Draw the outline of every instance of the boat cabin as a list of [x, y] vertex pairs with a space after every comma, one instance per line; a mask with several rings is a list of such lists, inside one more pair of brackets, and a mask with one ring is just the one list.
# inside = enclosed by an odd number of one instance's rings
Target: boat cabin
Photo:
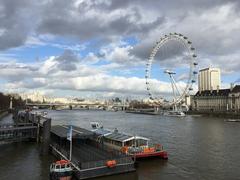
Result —
[[138, 136], [134, 136], [126, 134], [115, 132], [112, 133], [104, 137], [104, 142], [117, 148], [121, 148], [126, 146], [129, 147], [133, 147], [148, 146], [148, 143], [149, 139], [147, 138], [142, 137]]
[[120, 149], [123, 147], [133, 147], [148, 146], [150, 139], [144, 137], [138, 136], [134, 136], [129, 134], [117, 132], [119, 131], [116, 129], [113, 131], [107, 130], [102, 128], [94, 130], [96, 131], [93, 132], [100, 137], [101, 137], [103, 143], [107, 145], [116, 149]]

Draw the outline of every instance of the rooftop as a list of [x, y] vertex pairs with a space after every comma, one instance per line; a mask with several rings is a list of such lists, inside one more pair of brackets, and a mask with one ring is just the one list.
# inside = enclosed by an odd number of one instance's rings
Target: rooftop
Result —
[[[73, 126], [72, 134], [72, 138], [79, 138], [84, 139], [92, 136], [93, 134], [94, 133], [90, 131], [76, 126]], [[69, 127], [71, 126], [63, 125], [55, 125], [57, 126], [52, 126], [51, 128], [51, 132], [60, 137], [61, 138], [67, 138], [67, 134], [69, 130]]]
[[212, 90], [213, 91], [209, 90], [201, 91], [201, 94], [200, 91], [197, 92], [195, 96], [227, 96], [231, 93], [240, 93], [240, 85], [236, 85], [232, 90], [232, 92], [230, 89], [226, 89]]
[[231, 92], [236, 93], [240, 93], [240, 85], [236, 85]]
[[110, 134], [104, 137], [107, 137], [105, 138], [111, 139], [117, 141], [124, 142], [134, 137], [132, 136], [116, 132], [114, 132]]
[[230, 89], [221, 89], [219, 90], [211, 90], [213, 91], [209, 90], [201, 91], [201, 94], [199, 90], [196, 94], [196, 96], [228, 96], [230, 92]]
[[144, 140], [149, 141], [150, 139], [143, 137], [139, 136], [135, 136], [123, 133], [117, 132], [112, 132], [112, 133], [105, 136], [105, 138], [110, 139], [115, 141], [124, 142], [129, 141], [135, 139], [140, 139]]
[[205, 68], [198, 71], [202, 72], [200, 71], [213, 70], [221, 70], [219, 68], [215, 68], [207, 67], [209, 68]]
[[99, 129], [95, 129], [93, 132], [98, 135], [105, 135], [103, 136], [113, 133], [109, 130], [108, 130], [101, 128], [97, 128]]

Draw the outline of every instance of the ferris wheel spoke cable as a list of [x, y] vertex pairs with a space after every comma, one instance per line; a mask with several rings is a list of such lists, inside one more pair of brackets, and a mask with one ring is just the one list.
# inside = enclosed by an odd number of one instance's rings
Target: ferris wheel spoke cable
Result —
[[[183, 65], [184, 65], [188, 64], [189, 70], [189, 75], [187, 79], [186, 85], [183, 90], [180, 86], [178, 88], [178, 85], [176, 81], [172, 75], [170, 76], [172, 87], [174, 97], [174, 101], [167, 104], [171, 104], [174, 105], [182, 102], [185, 96], [189, 93], [190, 89], [192, 89], [192, 84], [197, 81], [196, 80], [196, 73], [195, 69], [198, 64], [196, 60], [195, 48], [192, 46], [192, 42], [189, 41], [187, 37], [182, 35], [183, 34], [175, 33], [171, 33], [168, 35], [166, 35], [160, 38], [157, 42], [150, 54], [150, 55], [146, 64], [146, 69], [145, 73], [146, 83], [148, 94], [150, 99], [155, 101], [160, 100], [153, 96], [155, 95], [153, 93], [160, 92], [154, 89], [156, 87], [152, 86], [151, 86], [153, 82], [150, 80], [151, 76], [152, 66], [154, 59], [158, 52], [160, 53], [159, 58], [159, 63], [164, 60], [163, 65], [164, 63], [170, 67], [170, 63], [166, 60], [171, 59], [178, 58], [177, 63], [181, 60], [176, 54], [180, 52], [181, 52], [181, 56], [183, 57]], [[174, 66], [178, 68], [181, 64], [175, 64], [179, 66]], [[174, 44], [176, 42], [179, 44]], [[168, 53], [172, 52], [172, 54]]]

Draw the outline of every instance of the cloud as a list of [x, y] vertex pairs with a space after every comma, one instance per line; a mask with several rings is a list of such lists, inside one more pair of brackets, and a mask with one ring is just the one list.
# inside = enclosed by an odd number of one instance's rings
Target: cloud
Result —
[[[114, 94], [136, 95], [143, 96], [147, 95], [146, 87], [144, 78], [119, 76], [109, 75], [113, 68], [120, 68], [118, 64], [114, 63], [100, 66], [96, 67], [91, 65], [87, 65], [81, 64], [81, 59], [72, 52], [68, 50], [61, 55], [56, 57], [48, 57], [45, 61], [33, 64], [15, 63], [7, 64], [9, 63], [0, 63], [0, 74], [1, 79], [7, 79], [7, 81], [3, 87], [11, 92], [15, 89], [26, 91], [33, 90], [54, 90], [59, 91], [68, 90], [72, 91], [81, 92], [107, 93]], [[170, 94], [170, 84], [165, 82], [161, 82], [157, 80], [153, 80], [154, 84], [159, 88], [153, 90], [157, 94]]]
[[[141, 71], [145, 68], [145, 64], [156, 41], [165, 34], [171, 32], [179, 32], [185, 35], [192, 41], [197, 53], [200, 68], [211, 65], [222, 68], [223, 74], [238, 74], [240, 67], [239, 61], [240, 53], [239, 49], [240, 43], [240, 3], [236, 0], [204, 0], [198, 1], [180, 0], [157, 1], [153, 0], [145, 1], [138, 0], [134, 1], [92, 0], [87, 1], [79, 0], [57, 0], [30, 1], [26, 0], [0, 0], [0, 52], [0, 77], [10, 89], [20, 87], [28, 89], [40, 88], [69, 89], [80, 91], [93, 91], [106, 92], [113, 94], [117, 92], [132, 93], [135, 85], [137, 93], [143, 93], [145, 85], [143, 78], [130, 78], [129, 74], [135, 76], [144, 76], [144, 72], [132, 74], [134, 68], [141, 66]], [[7, 55], [12, 48], [19, 48], [44, 47], [63, 49], [63, 53], [59, 55], [53, 54], [49, 57], [44, 57], [43, 62], [29, 63], [21, 57]], [[182, 52], [179, 47], [171, 46], [165, 48], [167, 57], [159, 52], [156, 57], [156, 61], [161, 59], [161, 66], [174, 68], [185, 65], [181, 56], [175, 55]], [[136, 42], [130, 42], [131, 37]], [[184, 79], [184, 75], [178, 79]]]
[[77, 65], [75, 64], [77, 64], [79, 60], [76, 54], [75, 55], [72, 51], [68, 50], [65, 50], [63, 54], [55, 59], [56, 63], [57, 61], [57, 66], [56, 68], [63, 71], [72, 71], [77, 69]]

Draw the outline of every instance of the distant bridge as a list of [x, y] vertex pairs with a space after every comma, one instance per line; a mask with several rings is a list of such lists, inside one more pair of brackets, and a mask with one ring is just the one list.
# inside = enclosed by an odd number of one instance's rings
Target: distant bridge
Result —
[[26, 103], [26, 106], [68, 106], [73, 105], [71, 106], [75, 105], [90, 106], [95, 106], [99, 105], [103, 106], [106, 104], [96, 103]]
[[112, 104], [96, 103], [26, 103], [26, 106], [31, 107], [35, 106], [38, 107], [68, 107], [95, 107], [107, 109], [111, 109], [112, 107], [112, 109], [117, 108], [119, 109], [120, 108], [124, 110], [125, 108], [129, 107], [129, 104]]

